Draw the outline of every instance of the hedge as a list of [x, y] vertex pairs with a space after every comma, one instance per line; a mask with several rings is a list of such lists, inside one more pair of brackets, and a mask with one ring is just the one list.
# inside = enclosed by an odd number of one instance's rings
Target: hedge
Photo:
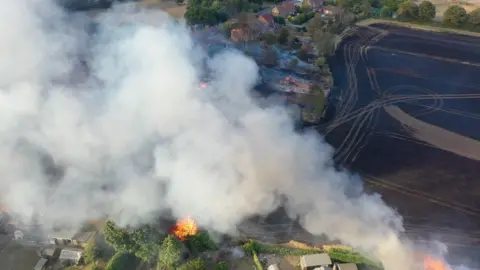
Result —
[[215, 266], [215, 270], [228, 270], [228, 263], [224, 261], [219, 261], [221, 262], [217, 262]]
[[263, 270], [263, 266], [259, 259], [257, 255], [257, 252], [253, 251], [253, 258], [255, 265], [257, 269], [258, 270]]
[[368, 265], [373, 266], [379, 266], [379, 263], [377, 263], [367, 258], [359, 253], [345, 249], [332, 248], [327, 252], [330, 257], [334, 262], [347, 263], [351, 263]]
[[197, 258], [188, 261], [176, 269], [179, 270], [205, 270], [207, 269], [205, 261], [201, 258]]
[[248, 240], [242, 247], [246, 253], [252, 254], [255, 252], [260, 253], [264, 253], [282, 255], [288, 255], [297, 256], [320, 253], [319, 251], [313, 250], [299, 249], [280, 246], [267, 244], [252, 240]]

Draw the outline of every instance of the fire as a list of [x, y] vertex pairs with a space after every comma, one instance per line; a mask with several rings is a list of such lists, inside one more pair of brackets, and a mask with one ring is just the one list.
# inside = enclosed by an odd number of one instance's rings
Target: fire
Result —
[[435, 259], [429, 256], [426, 256], [424, 259], [424, 270], [451, 270], [451, 268], [443, 261], [439, 259]]
[[198, 230], [197, 224], [196, 224], [194, 220], [189, 217], [180, 220], [171, 228], [170, 232], [174, 235], [180, 240], [183, 241], [189, 236], [197, 234]]

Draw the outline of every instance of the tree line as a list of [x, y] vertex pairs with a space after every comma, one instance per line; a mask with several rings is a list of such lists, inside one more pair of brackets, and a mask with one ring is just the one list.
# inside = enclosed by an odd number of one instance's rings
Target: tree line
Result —
[[[243, 12], [258, 12], [262, 8], [263, 2], [262, 0], [189, 0], [187, 6], [187, 10], [184, 16], [189, 24], [214, 25], [225, 21], [234, 15]], [[177, 0], [177, 2], [183, 2], [183, 0]]]

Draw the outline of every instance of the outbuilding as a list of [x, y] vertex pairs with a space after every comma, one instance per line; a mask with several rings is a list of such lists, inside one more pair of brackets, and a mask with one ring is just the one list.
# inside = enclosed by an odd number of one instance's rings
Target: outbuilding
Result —
[[301, 256], [300, 261], [300, 266], [302, 270], [312, 270], [316, 268], [327, 267], [331, 265], [332, 263], [331, 259], [328, 254], [324, 253], [320, 253], [318, 254], [314, 254]]

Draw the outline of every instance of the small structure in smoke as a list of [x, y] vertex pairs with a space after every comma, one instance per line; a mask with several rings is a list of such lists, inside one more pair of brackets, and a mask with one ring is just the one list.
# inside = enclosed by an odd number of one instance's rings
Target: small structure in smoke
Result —
[[358, 270], [358, 269], [357, 265], [353, 263], [349, 263], [339, 264], [335, 263], [333, 266], [333, 270]]
[[77, 265], [81, 259], [83, 255], [83, 249], [69, 248], [64, 248], [60, 253], [59, 260], [61, 261], [62, 265], [67, 265], [65, 266], [72, 265]]
[[324, 267], [324, 268], [330, 266], [332, 263], [331, 259], [328, 254], [324, 253], [319, 253], [321, 254], [314, 254], [301, 256], [300, 261], [300, 266], [302, 270], [312, 270], [318, 268]]

